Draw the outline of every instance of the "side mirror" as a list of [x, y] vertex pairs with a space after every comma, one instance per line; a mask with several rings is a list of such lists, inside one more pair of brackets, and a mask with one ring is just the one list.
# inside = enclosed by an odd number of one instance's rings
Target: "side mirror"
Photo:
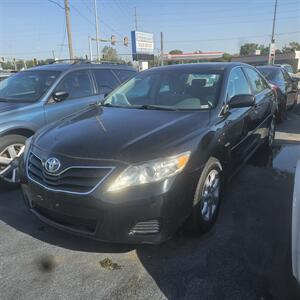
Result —
[[255, 98], [253, 95], [243, 94], [239, 94], [241, 95], [236, 95], [231, 98], [228, 104], [229, 106], [229, 108], [235, 108], [250, 107], [255, 105]]
[[66, 91], [56, 91], [58, 92], [54, 92], [52, 95], [53, 100], [56, 102], [60, 102], [65, 100], [69, 95]]
[[300, 78], [298, 77], [292, 77], [292, 81], [295, 83], [298, 83], [300, 80]]

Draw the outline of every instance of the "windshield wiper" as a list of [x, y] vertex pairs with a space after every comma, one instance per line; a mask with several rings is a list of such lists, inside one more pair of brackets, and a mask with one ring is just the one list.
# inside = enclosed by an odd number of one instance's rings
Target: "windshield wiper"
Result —
[[97, 105], [107, 107], [121, 108], [125, 107], [126, 109], [126, 106], [117, 105], [113, 105], [113, 104], [107, 102], [107, 103], [102, 102], [98, 102]]
[[157, 110], [161, 110], [172, 111], [176, 111], [179, 109], [165, 106], [154, 105], [144, 104], [146, 105], [136, 106], [136, 108], [141, 109], [145, 109], [145, 110], [147, 109], [152, 110], [150, 109]]

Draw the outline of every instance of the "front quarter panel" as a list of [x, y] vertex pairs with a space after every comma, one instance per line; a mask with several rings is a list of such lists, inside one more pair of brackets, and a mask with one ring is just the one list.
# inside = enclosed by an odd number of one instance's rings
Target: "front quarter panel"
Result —
[[12, 130], [25, 129], [29, 130], [34, 132], [45, 124], [45, 118], [43, 105], [40, 101], [31, 105], [27, 105], [18, 109], [7, 112], [5, 114], [1, 114], [0, 119], [0, 136], [5, 134]]

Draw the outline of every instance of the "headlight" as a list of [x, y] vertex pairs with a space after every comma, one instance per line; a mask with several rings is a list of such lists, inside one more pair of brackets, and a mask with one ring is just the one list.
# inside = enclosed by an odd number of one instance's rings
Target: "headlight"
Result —
[[123, 189], [131, 186], [135, 186], [159, 181], [166, 179], [175, 175], [182, 171], [186, 165], [189, 159], [190, 155], [190, 151], [188, 151], [175, 156], [158, 159], [146, 162], [140, 164], [132, 165], [126, 168], [116, 179], [109, 188], [108, 191], [115, 191]]

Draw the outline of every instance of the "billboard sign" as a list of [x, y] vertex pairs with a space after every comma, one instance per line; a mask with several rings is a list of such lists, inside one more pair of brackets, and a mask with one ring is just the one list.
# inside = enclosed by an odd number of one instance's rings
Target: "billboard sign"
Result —
[[138, 57], [143, 57], [147, 58], [149, 54], [149, 59], [152, 59], [154, 50], [154, 34], [152, 33], [143, 32], [139, 31], [132, 31], [131, 34], [132, 47], [133, 59], [137, 60]]

